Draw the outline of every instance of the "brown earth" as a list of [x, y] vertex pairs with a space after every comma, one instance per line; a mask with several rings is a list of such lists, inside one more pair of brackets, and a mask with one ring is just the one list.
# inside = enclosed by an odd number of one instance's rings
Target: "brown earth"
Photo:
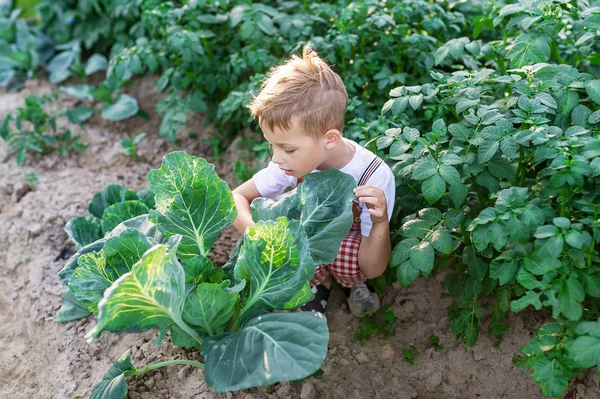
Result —
[[[198, 359], [198, 351], [174, 348], [167, 339], [159, 346], [152, 344], [155, 332], [133, 335], [106, 334], [89, 345], [82, 338], [96, 323], [92, 317], [69, 323], [54, 323], [52, 318], [61, 305], [60, 293], [65, 288], [56, 274], [75, 249], [63, 229], [68, 219], [86, 214], [87, 202], [108, 183], [116, 182], [135, 190], [145, 188], [147, 171], [159, 167], [164, 153], [181, 149], [211, 161], [210, 147], [203, 142], [215, 129], [203, 127], [201, 114], [192, 117], [191, 126], [197, 134], [196, 138], [185, 137], [178, 146], [168, 146], [166, 140], [156, 137], [161, 118], [152, 111], [159, 96], [154, 92], [152, 79], [146, 78], [127, 88], [153, 116], [150, 122], [134, 119], [110, 124], [95, 115], [87, 125], [84, 141], [90, 146], [82, 152], [65, 157], [55, 154], [41, 158], [29, 156], [23, 168], [18, 168], [6, 145], [0, 142], [0, 384], [0, 398], [69, 398], [87, 396], [115, 360], [129, 348], [137, 367], [159, 360], [178, 358]], [[215, 393], [204, 383], [202, 371], [191, 366], [171, 366], [129, 380], [129, 398], [239, 398], [302, 399], [325, 398], [361, 399], [366, 398], [542, 398], [540, 391], [526, 371], [512, 366], [512, 358], [530, 338], [533, 330], [544, 323], [544, 317], [532, 312], [513, 314], [508, 319], [510, 328], [499, 348], [493, 347], [494, 339], [483, 333], [475, 347], [465, 348], [451, 333], [446, 309], [452, 298], [443, 297], [440, 285], [443, 274], [429, 279], [419, 279], [409, 288], [390, 287], [382, 298], [399, 319], [393, 327], [394, 336], [384, 340], [373, 336], [361, 346], [354, 337], [360, 322], [349, 314], [342, 292], [334, 290], [327, 316], [331, 335], [327, 359], [322, 367], [326, 374], [297, 385], [285, 383], [230, 393]], [[0, 93], [0, 119], [24, 104], [24, 96], [57, 89], [45, 81], [29, 81], [26, 90], [18, 93]], [[600, 399], [595, 371], [572, 382], [565, 398]], [[120, 140], [144, 131], [149, 135], [138, 148], [145, 160], [137, 163], [120, 153]], [[228, 227], [214, 247], [214, 261], [223, 264], [239, 235]], [[233, 174], [231, 164], [239, 155], [237, 147], [232, 144], [216, 170], [231, 183]], [[420, 352], [413, 366], [403, 360], [403, 351], [413, 344]], [[31, 190], [19, 175], [39, 172], [39, 180]], [[431, 335], [437, 336], [444, 349], [435, 349], [427, 343]], [[62, 99], [63, 105], [73, 105], [77, 101]]]

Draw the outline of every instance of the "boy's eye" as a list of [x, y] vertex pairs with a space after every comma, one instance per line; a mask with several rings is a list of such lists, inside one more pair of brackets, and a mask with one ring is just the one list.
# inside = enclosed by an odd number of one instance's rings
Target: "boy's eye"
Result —
[[296, 151], [295, 149], [293, 150], [285, 150], [284, 149], [285, 153], [290, 154]]

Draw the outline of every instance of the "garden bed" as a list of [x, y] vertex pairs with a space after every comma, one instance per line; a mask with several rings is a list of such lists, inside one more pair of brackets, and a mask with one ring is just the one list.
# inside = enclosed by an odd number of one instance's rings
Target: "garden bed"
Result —
[[[75, 249], [62, 228], [70, 218], [85, 215], [88, 201], [108, 183], [120, 183], [133, 190], [145, 188], [147, 171], [159, 167], [163, 155], [176, 149], [211, 160], [210, 146], [202, 141], [210, 136], [211, 129], [202, 127], [200, 119], [194, 120], [192, 126], [197, 134], [195, 138], [184, 138], [178, 146], [168, 146], [166, 139], [156, 138], [160, 119], [154, 116], [148, 123], [135, 118], [122, 122], [107, 122], [98, 118], [89, 121], [83, 141], [90, 146], [81, 153], [72, 153], [65, 157], [55, 154], [42, 158], [28, 156], [23, 168], [17, 168], [5, 145], [0, 145], [0, 303], [3, 310], [0, 314], [0, 396], [15, 398], [67, 398], [87, 396], [115, 360], [130, 347], [134, 364], [141, 366], [159, 359], [199, 358], [199, 351], [176, 348], [167, 339], [159, 346], [153, 345], [154, 331], [133, 335], [106, 334], [88, 345], [82, 337], [96, 324], [92, 317], [69, 323], [54, 323], [52, 318], [61, 305], [64, 286], [57, 274]], [[442, 274], [430, 279], [419, 279], [407, 289], [392, 286], [383, 296], [383, 302], [399, 319], [393, 326], [394, 335], [384, 340], [373, 335], [362, 346], [354, 337], [360, 323], [350, 315], [341, 292], [335, 289], [327, 316], [331, 335], [328, 355], [323, 367], [324, 375], [296, 385], [288, 383], [225, 394], [214, 393], [203, 381], [202, 371], [188, 366], [172, 366], [130, 380], [129, 397], [134, 398], [505, 398], [541, 398], [540, 390], [525, 371], [512, 366], [512, 357], [531, 339], [530, 332], [548, 320], [542, 315], [534, 312], [510, 313], [508, 321], [510, 328], [499, 347], [494, 347], [494, 338], [483, 334], [473, 348], [466, 348], [452, 335], [446, 309], [453, 299], [442, 296]], [[46, 93], [55, 88], [44, 81], [32, 80], [23, 92], [0, 95], [0, 119], [22, 105], [26, 95]], [[572, 381], [565, 398], [600, 398], [593, 370], [586, 377]], [[144, 78], [128, 88], [152, 116], [157, 97], [150, 78]], [[213, 250], [215, 264], [223, 264], [239, 236], [231, 227], [222, 233]], [[144, 161], [134, 162], [120, 152], [120, 141], [143, 131], [148, 135], [137, 149]], [[238, 150], [232, 146], [217, 166], [218, 174], [231, 180], [231, 160]], [[404, 353], [412, 344], [419, 352], [413, 365], [404, 360]], [[35, 172], [40, 175], [32, 190], [19, 175]], [[437, 336], [443, 348], [435, 348], [429, 344], [429, 336]]]

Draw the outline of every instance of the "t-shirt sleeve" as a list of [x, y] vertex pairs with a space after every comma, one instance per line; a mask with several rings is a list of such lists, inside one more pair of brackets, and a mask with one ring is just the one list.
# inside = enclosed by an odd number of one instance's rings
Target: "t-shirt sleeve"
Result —
[[288, 176], [275, 164], [271, 160], [267, 167], [254, 174], [253, 180], [259, 193], [263, 196], [261, 197], [274, 198], [281, 194], [289, 187], [295, 187], [297, 184], [297, 179], [292, 176]]
[[[395, 177], [389, 166], [383, 163], [365, 184], [377, 187], [383, 191], [386, 198], [388, 216], [388, 220], [391, 220], [392, 213], [395, 201]], [[361, 234], [366, 237], [369, 236], [373, 224], [367, 206], [363, 204], [360, 215], [361, 223]]]

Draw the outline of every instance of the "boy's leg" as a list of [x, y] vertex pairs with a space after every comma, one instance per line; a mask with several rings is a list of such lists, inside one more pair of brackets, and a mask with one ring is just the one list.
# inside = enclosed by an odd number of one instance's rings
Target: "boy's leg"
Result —
[[314, 295], [313, 299], [300, 307], [299, 309], [303, 311], [316, 311], [321, 313], [325, 313], [327, 307], [331, 289], [332, 279], [331, 275], [330, 275], [326, 265], [320, 265], [316, 267], [315, 275], [310, 283], [311, 289]]
[[348, 305], [351, 312], [355, 317], [361, 317], [366, 314], [371, 314], [380, 309], [380, 301], [375, 289], [365, 282], [366, 283], [360, 283], [355, 286], [349, 288], [344, 286], [344, 292], [346, 295], [348, 301]]
[[358, 253], [362, 236], [359, 223], [354, 224], [349, 234], [343, 242], [337, 257], [332, 264], [329, 265], [329, 271], [333, 276], [344, 288], [348, 301], [348, 305], [352, 314], [357, 317], [362, 317], [362, 315], [372, 313], [378, 310], [380, 306], [379, 298], [374, 289], [365, 283], [366, 278], [362, 272], [358, 263]]

